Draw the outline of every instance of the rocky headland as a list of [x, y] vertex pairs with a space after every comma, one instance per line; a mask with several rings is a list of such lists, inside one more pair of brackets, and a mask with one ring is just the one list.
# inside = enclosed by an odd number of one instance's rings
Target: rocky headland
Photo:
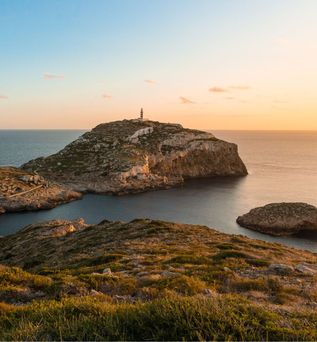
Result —
[[51, 181], [55, 181], [76, 191], [121, 194], [145, 191], [153, 189], [166, 188], [181, 184], [188, 178], [220, 176], [243, 176], [247, 174], [246, 168], [239, 156], [236, 145], [218, 139], [210, 133], [184, 128], [178, 124], [163, 123], [138, 119], [112, 122], [99, 125], [76, 140], [54, 155], [38, 158], [23, 165], [23, 169], [29, 172], [36, 172]]
[[0, 239], [0, 340], [221, 340], [316, 340], [317, 309], [317, 254], [244, 237], [224, 234], [203, 226], [179, 224], [147, 219], [137, 219], [130, 222], [113, 222], [105, 220], [96, 225], [87, 225], [83, 220], [71, 221], [52, 221], [30, 225], [17, 233]]
[[303, 231], [312, 231], [317, 232], [317, 207], [301, 202], [295, 203], [289, 202], [291, 203], [273, 203], [260, 207], [252, 209], [251, 211], [237, 218], [237, 223], [242, 226], [259, 232], [276, 236], [284, 236], [297, 234]]
[[55, 182], [49, 182], [41, 176], [35, 173], [30, 173], [20, 169], [12, 167], [0, 167], [0, 214], [7, 212], [13, 212], [31, 210], [50, 209], [60, 204], [72, 201], [81, 198], [82, 194], [65, 188]]

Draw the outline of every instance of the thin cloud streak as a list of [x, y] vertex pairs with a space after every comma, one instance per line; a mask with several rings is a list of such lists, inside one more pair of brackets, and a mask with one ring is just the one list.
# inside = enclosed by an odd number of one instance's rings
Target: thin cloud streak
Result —
[[211, 88], [209, 88], [209, 92], [218, 93], [223, 93], [232, 91], [237, 90], [247, 90], [251, 89], [251, 87], [247, 85], [231, 85], [233, 86], [223, 87], [215, 86]]
[[144, 82], [148, 84], [153, 85], [157, 84], [158, 83], [154, 80], [149, 79], [145, 79]]
[[102, 98], [109, 100], [113, 98], [112, 97], [111, 95], [104, 94], [103, 93]]
[[233, 85], [235, 86], [231, 86], [228, 88], [235, 90], [247, 90], [251, 89], [251, 87], [246, 85]]
[[216, 86], [215, 87], [209, 88], [209, 92], [218, 93], [228, 92], [228, 90], [224, 88]]
[[0, 99], [3, 100], [9, 99], [8, 98], [8, 96], [4, 95], [0, 95]]
[[45, 73], [44, 72], [43, 78], [46, 80], [62, 79], [64, 79], [64, 75], [59, 74]]
[[180, 96], [179, 98], [182, 104], [195, 104], [195, 102], [185, 97]]

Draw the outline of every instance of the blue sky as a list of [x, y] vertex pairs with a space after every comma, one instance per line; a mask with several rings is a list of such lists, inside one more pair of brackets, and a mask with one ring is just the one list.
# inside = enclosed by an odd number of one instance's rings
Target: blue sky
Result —
[[[151, 119], [176, 121], [199, 128], [258, 129], [265, 127], [269, 129], [310, 129], [304, 120], [314, 120], [317, 107], [315, 94], [317, 74], [316, 66], [317, 54], [316, 44], [317, 38], [317, 1], [310, 0], [117, 0], [0, 0], [0, 128], [89, 128], [101, 122], [135, 116], [141, 106], [145, 106], [145, 112]], [[316, 118], [312, 129], [317, 129]], [[290, 121], [285, 125], [286, 117]]]

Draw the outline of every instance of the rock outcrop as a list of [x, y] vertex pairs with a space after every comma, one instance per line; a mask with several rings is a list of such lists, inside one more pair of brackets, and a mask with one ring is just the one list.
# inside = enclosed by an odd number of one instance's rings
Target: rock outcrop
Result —
[[242, 226], [259, 232], [277, 236], [284, 236], [296, 234], [302, 231], [313, 231], [317, 232], [317, 207], [304, 203], [298, 203], [273, 203], [260, 207], [252, 209], [249, 213], [242, 215], [237, 218], [237, 223]]
[[13, 212], [29, 210], [51, 209], [59, 204], [69, 202], [81, 198], [82, 194], [62, 187], [54, 182], [49, 182], [37, 174], [28, 173], [20, 169], [12, 167], [2, 167], [0, 170], [0, 214], [7, 212]]
[[183, 183], [186, 178], [220, 176], [242, 176], [247, 174], [246, 168], [239, 156], [236, 145], [217, 139], [211, 134], [206, 132], [188, 129], [184, 129], [181, 125], [137, 120], [124, 120], [99, 125], [76, 140], [57, 153], [46, 158], [42, 157], [31, 161], [21, 166], [24, 170], [37, 172], [48, 179], [65, 185], [77, 191], [119, 194], [144, 191], [152, 189], [166, 188]]

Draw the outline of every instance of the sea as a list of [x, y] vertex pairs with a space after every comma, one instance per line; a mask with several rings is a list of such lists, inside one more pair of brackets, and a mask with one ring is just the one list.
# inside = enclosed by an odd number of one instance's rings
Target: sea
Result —
[[[218, 177], [214, 178], [189, 180], [183, 186], [171, 189], [121, 196], [88, 194], [81, 200], [62, 205], [50, 210], [34, 212], [13, 213], [0, 215], [0, 235], [12, 234], [30, 223], [55, 219], [71, 219], [84, 218], [87, 223], [97, 223], [105, 219], [126, 221], [136, 218], [149, 218], [204, 225], [222, 232], [233, 234], [239, 234], [262, 240], [289, 245], [293, 247], [317, 252], [317, 232], [291, 237], [274, 237], [249, 230], [237, 225], [236, 218], [253, 208], [273, 202], [291, 202], [295, 201], [306, 202], [317, 206], [317, 131], [212, 131], [217, 137], [238, 144], [240, 155], [247, 167], [249, 175], [241, 178]], [[9, 165], [18, 166], [32, 159], [55, 153], [85, 132], [77, 130], [0, 130], [0, 165]]]

